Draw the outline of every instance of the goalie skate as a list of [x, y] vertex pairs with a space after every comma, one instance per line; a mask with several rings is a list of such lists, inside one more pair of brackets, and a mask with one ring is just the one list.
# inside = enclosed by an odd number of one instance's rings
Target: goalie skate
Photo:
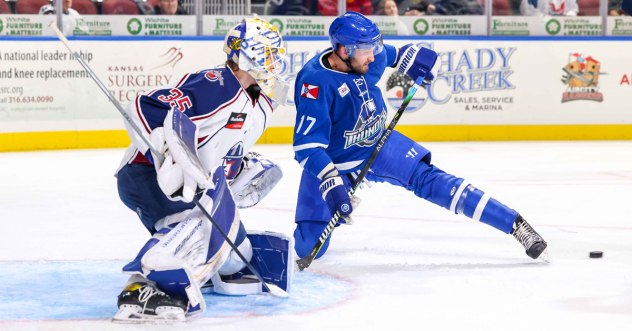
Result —
[[539, 258], [548, 263], [549, 260], [547, 248], [547, 244], [541, 236], [519, 215], [518, 215], [514, 223], [513, 229], [511, 233], [523, 246], [527, 255], [533, 259]]
[[124, 289], [118, 297], [119, 312], [113, 317], [112, 322], [117, 323], [140, 324], [168, 324], [183, 323], [187, 321], [185, 315], [188, 304], [185, 300], [171, 297], [163, 292], [150, 285], [139, 283], [134, 283]]

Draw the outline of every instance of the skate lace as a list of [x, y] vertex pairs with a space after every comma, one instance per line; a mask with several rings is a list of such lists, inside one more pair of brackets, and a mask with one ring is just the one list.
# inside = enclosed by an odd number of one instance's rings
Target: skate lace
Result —
[[150, 298], [156, 295], [164, 296], [165, 294], [164, 292], [160, 291], [155, 288], [150, 286], [144, 285], [139, 290], [139, 301], [144, 304], [142, 313], [144, 313], [148, 302]]
[[539, 235], [531, 228], [529, 224], [523, 221], [517, 224], [516, 228], [513, 233], [513, 235], [527, 250], [539, 239]]

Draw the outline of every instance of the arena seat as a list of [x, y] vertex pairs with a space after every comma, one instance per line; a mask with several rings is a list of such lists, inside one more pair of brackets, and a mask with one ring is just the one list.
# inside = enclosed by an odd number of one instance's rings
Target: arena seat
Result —
[[87, 0], [73, 0], [71, 8], [77, 11], [79, 14], [84, 15], [97, 15], [97, 11], [96, 7], [91, 1]]
[[0, 14], [11, 14], [11, 11], [9, 6], [4, 0], [0, 0]]
[[108, 15], [138, 15], [139, 11], [137, 5], [133, 1], [129, 0], [107, 0], [103, 3], [102, 8], [103, 14]]
[[[492, 10], [492, 15], [495, 16], [508, 16], [512, 15], [512, 10], [510, 4], [508, 0], [493, 0], [492, 5], [493, 5]], [[478, 0], [479, 4], [484, 8], [485, 4], [485, 0]]]
[[17, 14], [38, 14], [41, 7], [49, 4], [49, 2], [45, 0], [19, 0], [16, 4], [16, 10]]
[[497, 16], [508, 16], [512, 15], [512, 11], [510, 3], [506, 0], [493, 0], [493, 6], [492, 15]]
[[599, 0], [578, 0], [577, 5], [578, 3], [579, 11], [578, 16], [598, 16], [600, 15], [599, 10]]

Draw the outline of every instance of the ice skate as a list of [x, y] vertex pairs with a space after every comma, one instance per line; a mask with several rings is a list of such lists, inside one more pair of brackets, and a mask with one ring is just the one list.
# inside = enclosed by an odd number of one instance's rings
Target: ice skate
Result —
[[522, 216], [518, 215], [514, 223], [511, 233], [523, 246], [527, 255], [532, 258], [535, 259], [539, 258], [548, 263], [549, 260], [546, 241], [522, 218]]
[[151, 285], [140, 283], [133, 283], [123, 290], [123, 291], [118, 297], [118, 303], [119, 311], [112, 320], [112, 322], [119, 323], [131, 323], [170, 324], [186, 322], [185, 314], [187, 310], [188, 303], [182, 299], [174, 298], [157, 289]]

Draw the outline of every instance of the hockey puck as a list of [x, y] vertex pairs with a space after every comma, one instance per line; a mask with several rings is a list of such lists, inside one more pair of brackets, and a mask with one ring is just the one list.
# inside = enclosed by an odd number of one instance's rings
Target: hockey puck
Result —
[[599, 251], [592, 251], [594, 252], [590, 252], [589, 255], [590, 258], [602, 258], [603, 256], [603, 252]]

